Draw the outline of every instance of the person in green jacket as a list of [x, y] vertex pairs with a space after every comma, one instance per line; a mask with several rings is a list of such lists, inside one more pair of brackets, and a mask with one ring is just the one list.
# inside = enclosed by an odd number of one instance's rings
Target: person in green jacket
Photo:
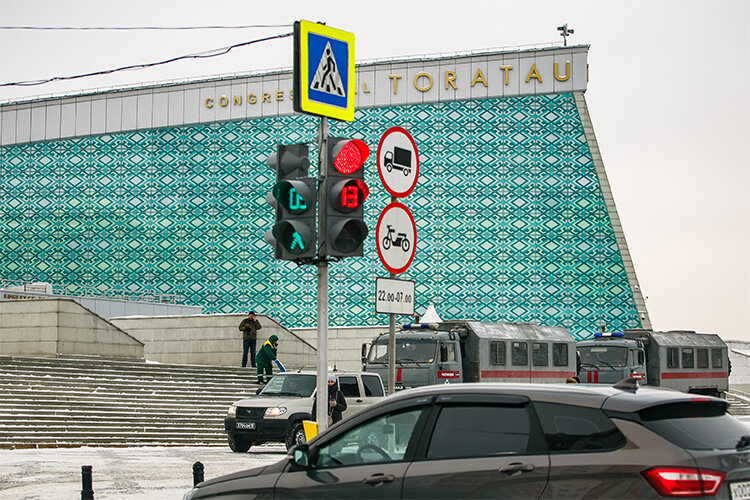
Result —
[[263, 384], [264, 382], [264, 377], [263, 372], [265, 372], [269, 381], [272, 375], [272, 363], [277, 357], [278, 337], [275, 335], [271, 335], [258, 352], [256, 356], [257, 376], [258, 383]]

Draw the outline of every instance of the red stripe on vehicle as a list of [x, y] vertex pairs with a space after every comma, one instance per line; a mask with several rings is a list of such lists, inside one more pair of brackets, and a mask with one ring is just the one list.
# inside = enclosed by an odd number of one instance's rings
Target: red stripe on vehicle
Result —
[[459, 373], [455, 371], [438, 371], [437, 374], [437, 378], [442, 379], [458, 379], [459, 377]]
[[694, 378], [698, 379], [715, 378], [728, 378], [728, 372], [662, 372], [661, 377], [663, 379], [689, 379]]
[[402, 380], [402, 368], [398, 368], [396, 374], [396, 382], [401, 382]]
[[587, 372], [587, 382], [592, 383], [598, 383], [599, 373], [600, 372]]
[[571, 371], [511, 371], [489, 370], [485, 370], [481, 372], [481, 378], [562, 378], [564, 379], [575, 375], [575, 373]]

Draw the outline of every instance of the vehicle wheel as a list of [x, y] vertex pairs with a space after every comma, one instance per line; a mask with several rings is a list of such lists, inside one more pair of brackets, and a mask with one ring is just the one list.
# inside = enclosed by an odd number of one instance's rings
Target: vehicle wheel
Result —
[[306, 439], [302, 422], [296, 422], [291, 428], [286, 438], [285, 442], [287, 450], [289, 450], [295, 446], [306, 442]]
[[250, 448], [253, 443], [249, 439], [237, 437], [232, 434], [228, 434], [228, 443], [231, 450], [235, 452], [242, 453], [247, 452]]

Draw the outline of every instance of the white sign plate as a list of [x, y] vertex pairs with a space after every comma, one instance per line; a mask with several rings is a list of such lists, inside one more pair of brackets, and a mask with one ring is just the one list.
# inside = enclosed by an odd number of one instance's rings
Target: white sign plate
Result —
[[406, 315], [414, 315], [414, 301], [415, 281], [411, 280], [400, 280], [384, 278], [376, 278], [376, 300], [375, 307], [376, 313], [380, 313]]
[[398, 202], [393, 202], [385, 207], [378, 220], [375, 235], [379, 258], [388, 271], [394, 274], [402, 273], [409, 267], [414, 257], [416, 245], [416, 227], [412, 214], [406, 206]]
[[393, 196], [399, 198], [408, 196], [413, 190], [417, 181], [419, 170], [419, 159], [416, 145], [410, 134], [401, 127], [391, 127], [382, 136], [378, 146], [377, 159], [378, 171], [381, 181], [388, 192]]

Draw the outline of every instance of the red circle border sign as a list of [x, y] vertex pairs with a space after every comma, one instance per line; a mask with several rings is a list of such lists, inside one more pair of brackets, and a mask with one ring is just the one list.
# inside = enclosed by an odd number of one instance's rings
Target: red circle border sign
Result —
[[[385, 207], [378, 218], [375, 234], [377, 251], [380, 261], [389, 272], [395, 274], [399, 274], [408, 269], [413, 260], [416, 252], [417, 236], [416, 227], [413, 215], [405, 205], [399, 202], [392, 202]], [[381, 245], [378, 239], [379, 230], [385, 214], [392, 209], [401, 209], [407, 214], [411, 223], [414, 236], [411, 255], [404, 266], [397, 268], [393, 267], [388, 264], [383, 256]]]
[[[416, 145], [411, 135], [404, 129], [401, 127], [395, 126], [388, 129], [382, 136], [379, 142], [376, 156], [378, 172], [381, 182], [385, 188], [392, 197], [401, 198], [408, 196], [415, 188], [419, 174], [419, 156]], [[381, 151], [383, 143], [388, 136], [394, 133], [399, 133], [405, 136], [411, 143], [415, 155], [416, 165], [414, 172], [414, 179], [410, 187], [405, 192], [400, 192], [393, 190], [385, 180], [382, 171], [383, 166], [381, 164]]]

